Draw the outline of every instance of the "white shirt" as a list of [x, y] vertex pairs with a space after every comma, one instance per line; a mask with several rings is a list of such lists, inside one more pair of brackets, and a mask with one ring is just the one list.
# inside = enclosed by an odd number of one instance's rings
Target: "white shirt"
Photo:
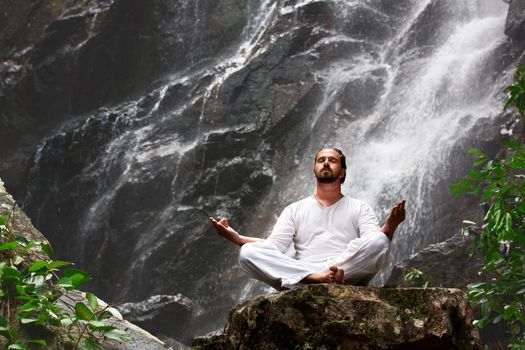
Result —
[[362, 236], [379, 231], [379, 223], [371, 207], [363, 201], [345, 196], [331, 206], [323, 207], [313, 195], [302, 200], [291, 204], [284, 209], [267, 240], [273, 243], [283, 254], [293, 241], [295, 252], [295, 258], [302, 261], [315, 263], [322, 262], [332, 259], [345, 250], [350, 241]]

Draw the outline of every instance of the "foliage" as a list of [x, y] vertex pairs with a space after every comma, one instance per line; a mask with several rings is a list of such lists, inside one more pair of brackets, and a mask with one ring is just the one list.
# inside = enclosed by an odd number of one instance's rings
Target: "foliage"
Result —
[[[8, 349], [28, 349], [38, 347], [49, 347], [44, 338], [28, 338], [20, 334], [20, 330], [29, 327], [39, 327], [52, 331], [59, 343], [69, 344], [75, 349], [102, 349], [101, 338], [105, 337], [121, 341], [127, 341], [131, 339], [130, 335], [103, 321], [112, 315], [105, 307], [101, 307], [96, 296], [87, 292], [83, 298], [73, 296], [70, 292], [91, 279], [87, 273], [71, 267], [71, 263], [52, 259], [52, 250], [48, 242], [34, 242], [13, 234], [11, 215], [0, 216], [0, 302], [3, 307], [0, 316], [0, 335], [8, 340]], [[38, 260], [30, 259], [30, 252], [42, 251], [50, 259]]]
[[[504, 319], [509, 328], [511, 349], [525, 349], [525, 190], [525, 144], [515, 136], [506, 142], [506, 154], [501, 160], [491, 159], [477, 148], [469, 150], [476, 158], [466, 178], [450, 187], [458, 198], [465, 193], [479, 196], [489, 207], [483, 220], [482, 231], [475, 241], [486, 259], [484, 267], [494, 277], [487, 282], [468, 285], [468, 294], [474, 305], [479, 305], [482, 317], [474, 322], [481, 328], [492, 322], [497, 323]], [[507, 88], [508, 97], [504, 108], [514, 107], [521, 114], [522, 122], [525, 111], [525, 68], [519, 68], [515, 76], [516, 82]]]
[[413, 267], [410, 271], [405, 274], [404, 279], [404, 284], [407, 288], [408, 286], [415, 287], [420, 287], [427, 288], [429, 283], [429, 282], [424, 279], [423, 275], [423, 271]]

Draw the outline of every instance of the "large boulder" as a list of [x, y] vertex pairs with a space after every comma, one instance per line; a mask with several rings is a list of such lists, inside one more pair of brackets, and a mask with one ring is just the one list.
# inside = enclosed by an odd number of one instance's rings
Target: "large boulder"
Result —
[[196, 339], [192, 345], [198, 349], [461, 349], [482, 349], [478, 331], [472, 325], [473, 316], [465, 293], [458, 289], [430, 288], [377, 288], [320, 284], [303, 286], [292, 290], [257, 297], [242, 305], [238, 306], [232, 310], [222, 333]]
[[464, 289], [470, 283], [478, 282], [481, 279], [486, 279], [485, 275], [480, 275], [484, 261], [484, 259], [476, 249], [474, 241], [475, 235], [480, 233], [471, 228], [472, 235], [465, 237], [460, 236], [459, 234], [444, 241], [432, 244], [395, 265], [388, 279], [384, 285], [388, 287], [397, 287], [406, 286], [411, 282], [405, 280], [405, 275], [413, 269], [417, 269], [421, 271], [422, 275], [419, 281], [411, 281], [417, 283], [428, 282], [428, 285], [434, 287], [459, 288]]

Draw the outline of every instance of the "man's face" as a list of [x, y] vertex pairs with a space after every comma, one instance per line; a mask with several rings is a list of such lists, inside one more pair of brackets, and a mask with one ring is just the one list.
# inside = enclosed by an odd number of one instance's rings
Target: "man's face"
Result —
[[345, 173], [345, 169], [342, 169], [340, 159], [339, 153], [332, 149], [322, 149], [317, 155], [314, 167], [314, 173], [317, 179], [321, 183], [332, 183], [339, 180], [343, 177]]

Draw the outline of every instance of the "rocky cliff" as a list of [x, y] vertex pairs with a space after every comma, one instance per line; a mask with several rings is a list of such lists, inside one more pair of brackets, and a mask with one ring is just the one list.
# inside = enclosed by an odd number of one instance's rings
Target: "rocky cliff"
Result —
[[348, 151], [350, 168], [345, 193], [369, 201], [382, 219], [393, 201], [406, 197], [411, 209], [407, 224], [393, 242], [392, 262], [400, 261], [432, 243], [443, 241], [456, 233], [462, 219], [479, 217], [482, 211], [470, 200], [453, 201], [446, 188], [463, 174], [470, 160], [464, 151], [473, 145], [495, 155], [512, 116], [501, 114], [501, 90], [511, 79], [512, 67], [520, 53], [523, 11], [517, 0], [509, 6], [500, 1], [404, 0], [342, 1], [248, 0], [156, 0], [10, 1], [0, 1], [0, 174], [40, 230], [46, 233], [61, 258], [74, 261], [97, 278], [91, 287], [108, 301], [140, 302], [156, 295], [181, 295], [192, 300], [192, 312], [170, 336], [183, 341], [221, 325], [231, 306], [262, 291], [262, 287], [249, 281], [236, 266], [236, 250], [216, 238], [205, 220], [209, 215], [228, 216], [241, 232], [256, 236], [266, 236], [283, 206], [312, 192], [311, 163], [314, 151], [327, 144], [336, 144]]

